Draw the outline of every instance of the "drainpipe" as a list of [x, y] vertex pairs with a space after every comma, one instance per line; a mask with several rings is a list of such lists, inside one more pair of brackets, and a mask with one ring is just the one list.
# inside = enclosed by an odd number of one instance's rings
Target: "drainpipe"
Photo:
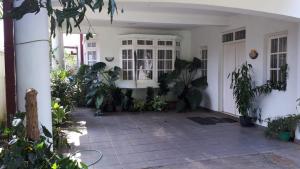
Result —
[[[49, 131], [52, 131], [51, 103], [50, 77], [49, 36], [49, 25], [47, 13], [46, 9], [41, 9], [39, 13], [35, 14], [26, 14], [22, 19], [15, 21], [14, 34], [15, 32], [15, 41], [16, 63], [17, 91], [17, 102], [18, 110], [25, 112], [25, 94], [27, 89], [31, 88], [35, 89], [38, 93], [37, 97], [38, 119], [40, 124], [45, 126]], [[25, 0], [14, 0], [14, 6], [19, 6]]]
[[[16, 96], [15, 65], [15, 61], [14, 44], [13, 25], [13, 21], [14, 20], [9, 17], [5, 17], [3, 21], [4, 23], [4, 49], [5, 61], [5, 65], [6, 95], [6, 100], [7, 120], [7, 124], [10, 125], [13, 117], [16, 111]], [[6, 14], [11, 10], [12, 10], [13, 5], [13, 1], [10, 1], [7, 0], [3, 1], [3, 10], [4, 14]]]
[[83, 65], [84, 63], [84, 55], [83, 40], [83, 35], [84, 34], [80, 33], [80, 64]]

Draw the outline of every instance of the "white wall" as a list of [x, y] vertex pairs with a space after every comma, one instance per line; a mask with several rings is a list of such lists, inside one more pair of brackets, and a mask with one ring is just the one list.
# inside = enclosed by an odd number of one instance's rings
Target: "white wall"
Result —
[[[247, 16], [243, 15], [231, 17], [230, 26], [223, 29], [221, 28], [214, 28], [196, 29], [192, 31], [192, 51], [193, 55], [201, 45], [208, 45], [208, 80], [209, 86], [207, 90], [208, 98], [211, 103], [209, 104], [203, 104], [207, 107], [216, 110], [217, 106], [219, 103], [217, 97], [222, 97], [220, 90], [217, 90], [217, 84], [221, 84], [220, 81], [221, 76], [218, 77], [217, 68], [221, 68], [220, 62], [223, 56], [222, 49], [221, 36], [222, 32], [243, 27], [245, 27], [247, 32], [246, 43], [246, 53], [247, 61], [253, 65], [255, 79], [257, 86], [265, 83], [267, 79], [267, 60], [266, 38], [268, 34], [284, 31], [288, 31], [288, 55], [287, 62], [289, 66], [289, 76], [287, 82], [287, 90], [283, 92], [274, 91], [268, 96], [261, 98], [262, 117], [265, 118], [280, 116], [296, 113], [297, 81], [297, 66], [298, 34], [298, 24], [260, 17]], [[251, 49], [256, 49], [260, 56], [254, 60], [250, 59], [248, 55]], [[220, 59], [216, 58], [220, 57]]]
[[219, 73], [220, 69], [219, 67], [221, 52], [222, 52], [221, 35], [222, 27], [214, 27], [210, 26], [212, 27], [205, 27], [194, 29], [192, 31], [191, 46], [192, 44], [191, 50], [192, 56], [195, 57], [200, 57], [200, 47], [205, 46], [207, 46], [208, 52], [208, 74], [207, 78], [208, 86], [204, 92], [204, 96], [202, 104], [202, 106], [208, 108], [212, 110], [218, 111], [219, 109], [219, 102], [218, 100], [221, 95], [219, 95], [218, 87], [220, 83], [219, 80]]

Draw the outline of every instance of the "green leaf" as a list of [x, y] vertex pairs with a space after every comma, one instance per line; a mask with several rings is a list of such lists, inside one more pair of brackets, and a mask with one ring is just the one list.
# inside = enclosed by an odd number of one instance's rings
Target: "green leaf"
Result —
[[207, 79], [206, 81], [207, 77], [199, 77], [201, 78], [194, 79], [191, 83], [192, 86], [197, 87], [206, 87], [207, 85]]
[[99, 62], [95, 64], [92, 66], [92, 71], [98, 71], [96, 72], [101, 71], [102, 71], [106, 68], [106, 64], [103, 62]]
[[54, 163], [51, 167], [51, 169], [58, 169], [58, 167], [56, 163]]
[[88, 40], [92, 38], [93, 38], [93, 34], [90, 32], [89, 31], [86, 35], [86, 40]]
[[192, 90], [191, 90], [188, 92], [186, 97], [189, 103], [192, 110], [195, 110], [199, 105], [200, 107], [200, 104], [202, 100], [202, 95], [201, 91], [194, 89]]
[[42, 125], [42, 130], [45, 136], [49, 138], [52, 138], [52, 134], [51, 133], [46, 127]]
[[102, 105], [104, 98], [103, 96], [98, 96], [96, 99], [95, 105], [97, 109], [101, 109], [100, 108]]
[[176, 110], [177, 112], [181, 112], [185, 110], [187, 106], [184, 100], [179, 100], [176, 105]]
[[185, 83], [183, 81], [179, 81], [178, 83], [177, 81], [173, 87], [173, 89], [172, 89], [174, 93], [178, 96], [181, 95], [185, 88]]

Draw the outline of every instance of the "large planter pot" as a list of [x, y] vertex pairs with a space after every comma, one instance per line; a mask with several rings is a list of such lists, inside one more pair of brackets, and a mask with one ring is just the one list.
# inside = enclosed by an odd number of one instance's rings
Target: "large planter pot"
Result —
[[289, 141], [291, 137], [291, 133], [288, 131], [283, 131], [285, 132], [280, 132], [278, 136], [281, 141], [285, 141], [288, 142]]
[[240, 125], [243, 127], [250, 127], [254, 126], [253, 119], [251, 117], [247, 116], [241, 116], [239, 117], [240, 121]]

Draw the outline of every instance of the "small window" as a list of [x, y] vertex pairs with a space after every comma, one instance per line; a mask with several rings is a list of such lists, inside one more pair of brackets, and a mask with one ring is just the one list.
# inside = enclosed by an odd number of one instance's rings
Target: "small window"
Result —
[[243, 30], [235, 32], [235, 40], [239, 40], [246, 39], [246, 30]]
[[208, 52], [207, 47], [202, 47], [200, 51], [201, 68], [200, 75], [201, 73], [201, 77], [207, 77], [207, 66], [208, 56]]
[[122, 74], [123, 80], [133, 80], [134, 67], [133, 64], [133, 54], [131, 49], [125, 49], [123, 50], [122, 51], [122, 68], [123, 72]]
[[169, 73], [170, 72], [173, 70], [173, 51], [171, 50], [158, 50], [158, 57], [157, 62], [158, 68], [157, 72], [158, 70], [158, 79], [160, 79], [165, 73]]
[[272, 82], [283, 82], [285, 81], [284, 72], [281, 71], [281, 68], [287, 64], [287, 35], [281, 35], [279, 36], [272, 36], [269, 40], [269, 64], [269, 80]]
[[226, 33], [228, 34], [224, 34], [223, 37], [223, 42], [230, 42], [234, 40], [234, 34], [232, 33]]
[[96, 51], [90, 51], [86, 52], [88, 53], [88, 65], [92, 65], [96, 63], [97, 63], [97, 55]]
[[88, 42], [87, 45], [87, 47], [96, 47], [96, 43], [94, 42]]
[[137, 44], [140, 45], [145, 45], [145, 40], [137, 40]]
[[180, 42], [176, 42], [176, 46], [179, 47], [181, 46], [181, 43]]
[[173, 46], [173, 42], [171, 41], [166, 41], [166, 46]]
[[158, 41], [158, 45], [161, 46], [165, 46], [165, 41]]
[[147, 40], [146, 43], [146, 45], [153, 45], [153, 41], [149, 40]]

